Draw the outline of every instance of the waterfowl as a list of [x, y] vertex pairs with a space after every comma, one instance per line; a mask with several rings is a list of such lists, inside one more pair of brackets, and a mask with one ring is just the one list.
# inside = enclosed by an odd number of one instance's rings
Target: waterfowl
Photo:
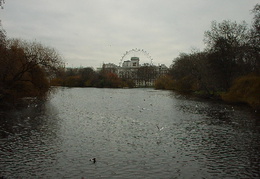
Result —
[[96, 158], [93, 158], [89, 160], [92, 161], [94, 164], [96, 162]]
[[159, 128], [159, 127], [160, 126], [156, 125], [158, 130], [160, 131], [164, 129], [164, 127]]

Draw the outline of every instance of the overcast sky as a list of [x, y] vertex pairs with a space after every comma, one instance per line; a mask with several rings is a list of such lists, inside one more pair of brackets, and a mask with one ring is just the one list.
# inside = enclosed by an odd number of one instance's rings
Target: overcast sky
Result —
[[[255, 5], [260, 1], [256, 0], [73, 0], [5, 0], [4, 9], [0, 11], [0, 17], [3, 27], [6, 31], [9, 38], [21, 38], [31, 41], [35, 40], [49, 46], [53, 47], [61, 54], [68, 66], [100, 67], [102, 63], [114, 63], [118, 65], [125, 52], [135, 48], [147, 51], [153, 59], [154, 64], [162, 63], [169, 66], [176, 57], [182, 52], [190, 53], [193, 48], [204, 50], [204, 45], [203, 40], [205, 31], [210, 29], [211, 22], [215, 19], [218, 23], [227, 20], [241, 22], [244, 20], [250, 25], [252, 21], [253, 15], [251, 11]], [[141, 63], [149, 60], [143, 56]], [[132, 53], [130, 55], [136, 56], [141, 55]]]

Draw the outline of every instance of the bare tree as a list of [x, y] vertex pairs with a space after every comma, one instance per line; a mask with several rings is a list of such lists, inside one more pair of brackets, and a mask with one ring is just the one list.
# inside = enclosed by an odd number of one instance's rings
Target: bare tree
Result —
[[227, 90], [230, 86], [233, 80], [239, 76], [244, 75], [249, 72], [247, 71], [249, 70], [241, 71], [246, 68], [242, 67], [248, 64], [246, 56], [248, 47], [249, 38], [250, 36], [249, 31], [245, 22], [238, 24], [238, 23], [225, 20], [224, 22], [218, 23], [216, 21], [212, 21], [211, 30], [205, 32], [205, 36], [204, 41], [206, 43], [209, 53], [210, 53], [209, 60], [210, 69], [212, 70], [212, 75], [217, 79], [216, 83], [220, 84], [220, 90]]
[[3, 8], [3, 4], [5, 3], [5, 0], [0, 0], [0, 7]]
[[2, 46], [0, 49], [0, 94], [4, 96], [8, 95], [17, 98], [27, 96], [42, 96], [48, 91], [49, 87], [49, 82], [48, 78], [63, 64], [59, 55], [54, 49], [44, 46], [42, 44], [35, 42], [30, 43], [25, 41], [14, 39], [16, 40], [9, 40], [6, 46]]
[[243, 22], [240, 24], [226, 20], [222, 21], [224, 22], [218, 23], [215, 21], [212, 22], [211, 26], [211, 30], [205, 32], [204, 34], [205, 36], [204, 41], [209, 49], [214, 49], [215, 44], [221, 39], [228, 41], [226, 42], [233, 46], [242, 45], [248, 41], [248, 30], [246, 22]]
[[45, 70], [50, 76], [61, 66], [63, 66], [63, 63], [61, 57], [54, 48], [51, 48], [43, 45], [37, 42], [29, 42], [17, 39], [12, 39], [14, 40], [10, 40], [8, 44], [9, 48], [13, 48], [15, 47], [23, 50], [26, 60], [27, 61], [22, 62], [21, 73], [22, 74], [32, 69], [36, 66], [39, 66]]
[[248, 54], [250, 55], [249, 57], [251, 60], [253, 69], [256, 73], [260, 74], [260, 38], [260, 4], [256, 4], [252, 12], [254, 15], [251, 31], [250, 29], [250, 46], [251, 48], [249, 49], [251, 53]]
[[1, 21], [0, 22], [0, 46], [4, 46], [6, 41], [6, 33], [4, 29], [2, 28]]
[[154, 66], [150, 66], [151, 65], [147, 66], [143, 66], [139, 67], [136, 73], [137, 73], [137, 80], [142, 81], [146, 84], [144, 85], [147, 86], [147, 83], [152, 81], [155, 80], [155, 79], [157, 76], [156, 68]]

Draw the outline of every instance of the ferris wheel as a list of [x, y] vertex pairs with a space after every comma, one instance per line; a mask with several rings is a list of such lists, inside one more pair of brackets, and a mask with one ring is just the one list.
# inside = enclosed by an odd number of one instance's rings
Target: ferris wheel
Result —
[[146, 64], [153, 65], [153, 59], [149, 53], [143, 49], [134, 48], [136, 49], [132, 49], [125, 52], [122, 56], [119, 63], [119, 66], [122, 66], [122, 63], [127, 60], [130, 60], [132, 56], [133, 57], [139, 57], [140, 61], [142, 64]]

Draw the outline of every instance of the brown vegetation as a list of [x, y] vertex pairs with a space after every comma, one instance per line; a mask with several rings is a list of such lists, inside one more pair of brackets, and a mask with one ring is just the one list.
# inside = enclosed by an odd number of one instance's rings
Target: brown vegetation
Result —
[[[227, 21], [226, 20], [220, 23], [213, 21], [211, 26], [211, 30], [205, 32], [205, 37], [204, 41], [206, 45], [206, 49], [202, 52], [193, 52], [190, 54], [183, 53], [175, 59], [169, 73], [169, 77], [162, 79], [157, 79], [156, 88], [163, 89], [173, 89], [182, 92], [194, 92], [197, 94], [201, 94], [205, 97], [215, 97], [220, 98], [223, 93], [222, 97], [225, 101], [234, 102], [241, 102], [249, 104], [254, 107], [259, 107], [259, 94], [260, 58], [259, 54], [260, 48], [260, 6], [258, 3], [253, 10], [254, 16], [252, 27], [248, 28], [245, 22], [239, 24], [235, 22]], [[172, 85], [163, 85], [171, 82]], [[253, 76], [248, 74], [256, 74]], [[161, 82], [165, 80], [168, 82]]]
[[35, 42], [28, 42], [20, 40], [14, 39], [7, 39], [3, 30], [0, 30], [0, 96], [0, 102], [10, 101], [14, 102], [24, 97], [35, 97], [43, 99], [46, 95], [50, 88], [49, 82], [52, 75], [53, 76], [58, 67], [62, 64], [60, 56], [52, 48], [46, 47], [39, 43]]
[[119, 88], [128, 87], [130, 88], [135, 86], [135, 85], [132, 80], [126, 79], [122, 79], [118, 77], [118, 75], [112, 72], [105, 69], [103, 69], [99, 72], [94, 71], [93, 68], [88, 67], [86, 68], [74, 68], [60, 69], [60, 73], [56, 77], [51, 80], [51, 85], [54, 86], [78, 87], [88, 87], [109, 88]]
[[171, 90], [175, 89], [173, 87], [174, 81], [170, 75], [166, 75], [159, 77], [155, 82], [155, 89], [166, 89]]
[[222, 99], [225, 101], [233, 103], [245, 103], [255, 108], [260, 108], [260, 76], [250, 75], [246, 76], [240, 77], [237, 79], [236, 79], [228, 92], [222, 95]]

